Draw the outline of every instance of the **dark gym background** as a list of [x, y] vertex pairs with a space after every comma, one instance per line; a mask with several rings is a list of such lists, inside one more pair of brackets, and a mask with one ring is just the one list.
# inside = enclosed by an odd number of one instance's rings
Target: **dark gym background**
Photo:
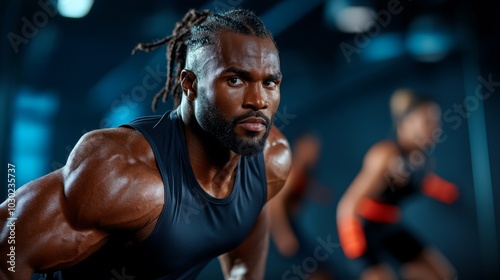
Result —
[[[322, 137], [323, 147], [317, 173], [318, 179], [332, 190], [333, 198], [326, 206], [307, 199], [300, 217], [301, 223], [313, 242], [318, 238], [337, 240], [335, 210], [338, 200], [358, 171], [365, 151], [375, 142], [391, 136], [391, 122], [387, 99], [396, 88], [405, 87], [428, 93], [439, 101], [443, 110], [444, 141], [431, 151], [437, 162], [437, 173], [460, 186], [461, 198], [453, 206], [444, 205], [422, 196], [404, 206], [404, 222], [420, 236], [441, 250], [458, 270], [459, 279], [499, 279], [500, 171], [500, 132], [498, 125], [500, 114], [500, 72], [498, 68], [500, 41], [500, 6], [497, 1], [409, 0], [287, 0], [247, 1], [241, 0], [153, 1], [95, 1], [87, 15], [81, 18], [66, 18], [56, 8], [56, 0], [25, 1], [11, 0], [0, 3], [0, 108], [1, 197], [6, 198], [7, 163], [15, 164], [18, 186], [63, 166], [70, 150], [86, 131], [115, 126], [151, 112], [150, 105], [153, 95], [163, 84], [166, 65], [164, 47], [150, 54], [141, 53], [131, 56], [130, 52], [137, 42], [148, 42], [166, 36], [189, 8], [220, 10], [237, 7], [255, 10], [274, 34], [279, 47], [284, 78], [281, 90], [282, 99], [276, 122], [293, 145], [295, 137], [306, 131], [314, 131]], [[272, 246], [265, 279], [300, 279], [297, 275], [284, 278], [284, 273], [295, 265], [282, 261]], [[354, 277], [340, 248], [331, 253], [326, 262], [336, 271], [336, 279], [350, 279]], [[199, 279], [223, 279], [216, 261], [205, 269]], [[66, 7], [94, 1], [72, 0]], [[159, 107], [159, 114], [173, 106], [168, 103]], [[379, 18], [366, 21], [366, 15]]]

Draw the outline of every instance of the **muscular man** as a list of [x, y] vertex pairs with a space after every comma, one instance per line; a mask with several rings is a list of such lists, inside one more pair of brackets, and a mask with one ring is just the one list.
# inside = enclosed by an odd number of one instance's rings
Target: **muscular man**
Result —
[[[0, 279], [29, 279], [33, 272], [42, 272], [56, 279], [111, 279], [119, 277], [130, 279], [193, 279], [212, 258], [219, 257], [224, 274], [228, 279], [234, 267], [243, 268], [245, 279], [263, 279], [268, 242], [268, 230], [263, 207], [283, 186], [290, 168], [290, 151], [286, 138], [271, 124], [279, 104], [281, 75], [278, 51], [272, 37], [258, 17], [249, 11], [235, 10], [220, 14], [190, 10], [176, 26], [171, 36], [152, 44], [139, 44], [136, 49], [148, 51], [167, 43], [168, 72], [166, 86], [153, 100], [153, 109], [158, 98], [173, 94], [175, 109], [160, 116], [144, 117], [118, 128], [93, 131], [83, 136], [72, 151], [65, 166], [20, 188], [17, 192], [15, 262], [15, 272], [8, 271], [9, 263], [0, 262]], [[2, 224], [0, 256], [7, 256], [7, 205], [3, 203], [0, 210], [0, 220]]]

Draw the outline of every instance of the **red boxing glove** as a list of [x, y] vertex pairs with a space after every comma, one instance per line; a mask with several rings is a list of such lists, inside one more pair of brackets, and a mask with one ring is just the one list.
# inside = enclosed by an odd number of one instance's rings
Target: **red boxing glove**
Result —
[[397, 222], [400, 218], [401, 214], [398, 206], [394, 205], [386, 204], [377, 201], [367, 197], [362, 199], [358, 207], [357, 211], [359, 215], [366, 219], [370, 221], [381, 223], [385, 223], [392, 224]]
[[339, 223], [338, 229], [341, 246], [345, 254], [348, 258], [353, 259], [359, 257], [365, 253], [366, 249], [366, 240], [364, 230], [360, 220], [354, 216], [350, 216], [342, 219]]
[[456, 185], [445, 180], [441, 178], [434, 173], [429, 173], [424, 179], [422, 185], [422, 190], [424, 194], [445, 203], [450, 204], [454, 202], [458, 199], [459, 193], [458, 189]]

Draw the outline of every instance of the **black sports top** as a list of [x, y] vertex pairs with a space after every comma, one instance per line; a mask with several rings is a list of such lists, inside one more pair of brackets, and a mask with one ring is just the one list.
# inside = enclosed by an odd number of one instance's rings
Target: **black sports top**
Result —
[[267, 186], [263, 153], [253, 156], [242, 156], [236, 171], [236, 176], [232, 193], [226, 198], [218, 199], [207, 194], [198, 183], [195, 177], [188, 157], [182, 124], [175, 110], [162, 115], [140, 118], [126, 125], [140, 132], [150, 144], [154, 153], [157, 165], [164, 183], [164, 206], [152, 234], [143, 242], [133, 245], [127, 246], [127, 235], [122, 233], [108, 242], [104, 247], [84, 261], [71, 268], [57, 273], [59, 279], [156, 279], [194, 279], [208, 262], [214, 258], [237, 247], [249, 233], [267, 199]]
[[417, 152], [419, 153], [414, 155], [409, 155], [399, 147], [401, 153], [400, 157], [401, 165], [399, 168], [398, 172], [400, 172], [399, 176], [406, 177], [406, 182], [403, 186], [395, 187], [394, 182], [388, 182], [388, 185], [382, 194], [375, 200], [388, 204], [397, 205], [416, 194], [421, 192], [424, 179], [432, 169], [433, 163], [432, 158], [430, 158], [422, 152]]

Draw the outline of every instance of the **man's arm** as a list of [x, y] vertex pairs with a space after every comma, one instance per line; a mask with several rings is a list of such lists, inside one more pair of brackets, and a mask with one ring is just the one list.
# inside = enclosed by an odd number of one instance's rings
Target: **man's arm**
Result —
[[[267, 207], [264, 207], [254, 227], [249, 235], [241, 245], [234, 250], [219, 257], [222, 269], [226, 279], [236, 280], [239, 279], [263, 279], [268, 250], [269, 238], [269, 225], [268, 220]], [[291, 154], [289, 145], [285, 137], [276, 127], [272, 127], [266, 145], [264, 152], [268, 193], [267, 199], [268, 201], [276, 195], [283, 187], [290, 171], [291, 163]], [[245, 271], [242, 275], [238, 277], [239, 271]]]
[[264, 274], [269, 242], [269, 228], [266, 211], [266, 207], [264, 207], [259, 216], [257, 221], [252, 230], [242, 244], [232, 251], [220, 256], [219, 259], [225, 279], [233, 280], [250, 279], [263, 279]]
[[0, 262], [0, 279], [30, 279], [32, 272], [69, 267], [79, 262], [98, 250], [110, 237], [109, 232], [113, 230], [128, 229], [142, 229], [146, 224], [154, 222], [153, 218], [158, 210], [153, 206], [155, 191], [143, 190], [145, 194], [128, 190], [126, 187], [132, 184], [145, 183], [154, 184], [154, 178], [149, 182], [143, 177], [131, 176], [132, 172], [149, 172], [147, 165], [141, 163], [141, 160], [120, 151], [127, 150], [128, 142], [122, 139], [130, 139], [123, 130], [109, 130], [89, 133], [82, 137], [71, 154], [65, 167], [21, 187], [16, 194], [15, 225], [15, 243], [10, 244], [8, 239], [11, 221], [6, 219], [9, 215], [6, 201], [0, 205], [0, 255], [3, 259], [11, 251], [15, 251], [15, 268], [5, 261]]
[[[14, 255], [12, 263], [0, 262], [0, 279], [29, 279], [34, 271], [55, 268], [60, 268], [77, 262], [90, 254], [104, 243], [108, 236], [106, 233], [93, 229], [75, 229], [65, 211], [68, 207], [63, 194], [64, 188], [62, 170], [58, 170], [26, 185], [19, 189], [16, 195], [16, 208], [13, 216], [16, 220], [7, 220], [7, 202], [0, 205], [1, 224], [2, 230], [0, 236], [0, 255], [3, 261], [8, 253]], [[9, 244], [8, 237], [11, 233], [9, 227], [13, 223], [15, 227], [14, 238]]]
[[295, 254], [299, 247], [299, 243], [290, 223], [286, 207], [286, 202], [290, 194], [291, 183], [296, 181], [297, 171], [293, 166], [288, 178], [282, 190], [270, 201], [268, 206], [269, 208], [270, 219], [272, 222], [270, 225], [271, 236], [272, 236], [275, 244], [280, 253], [286, 256], [291, 256]]

